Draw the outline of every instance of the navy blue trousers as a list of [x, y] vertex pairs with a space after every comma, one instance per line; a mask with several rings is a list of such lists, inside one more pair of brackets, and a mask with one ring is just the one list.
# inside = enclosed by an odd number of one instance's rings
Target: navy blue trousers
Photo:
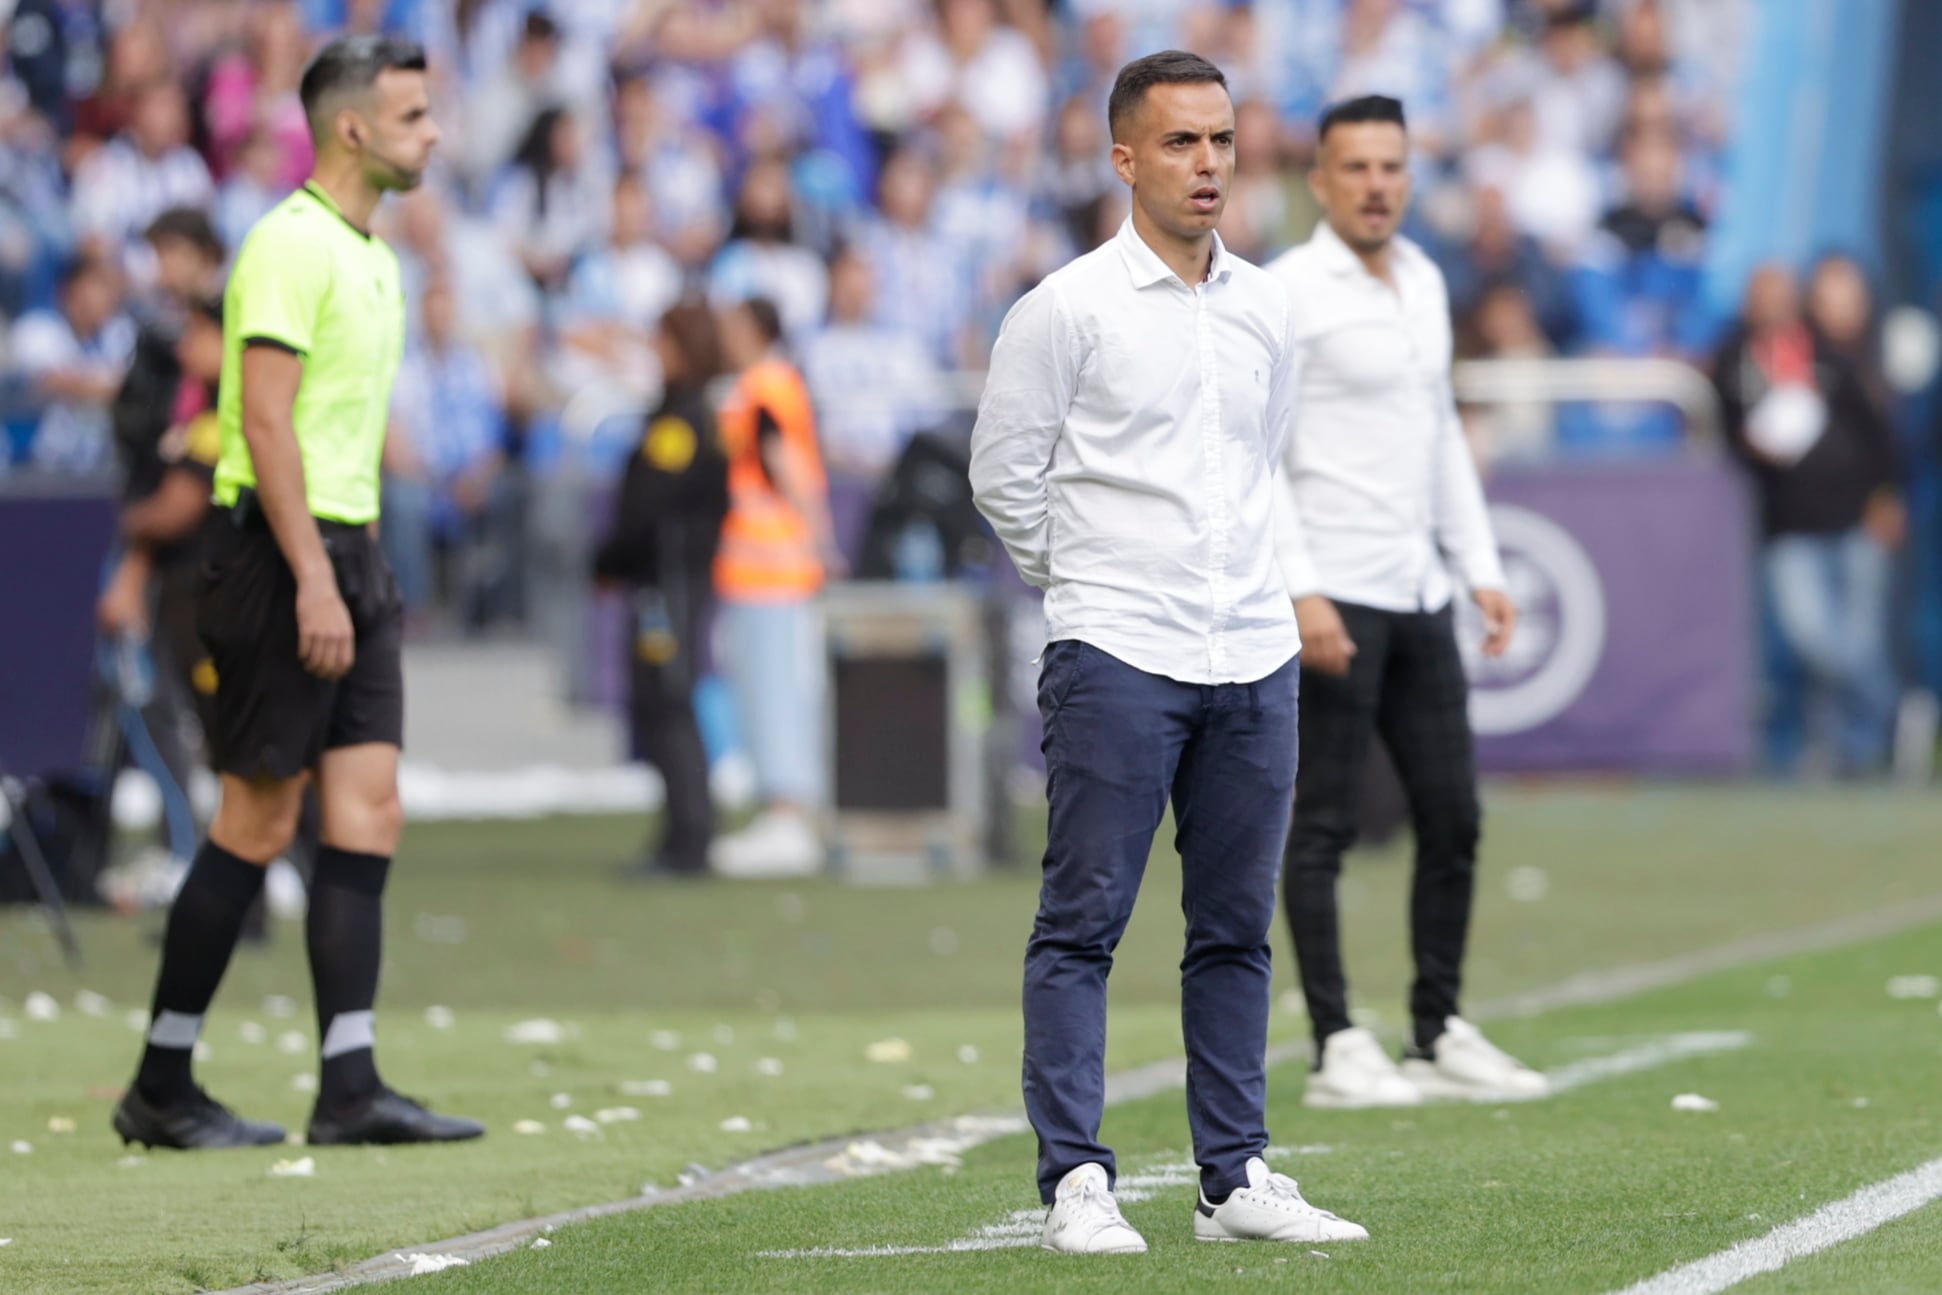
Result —
[[1265, 1052], [1272, 986], [1270, 934], [1297, 762], [1297, 663], [1292, 661], [1259, 682], [1202, 686], [1144, 673], [1087, 644], [1068, 640], [1051, 644], [1044, 657], [1039, 689], [1051, 813], [1039, 908], [1026, 955], [1023, 999], [1025, 1034], [1023, 1087], [1026, 1110], [1039, 1139], [1038, 1183], [1047, 1203], [1066, 1172], [1091, 1161], [1116, 1174], [1114, 1155], [1098, 1138], [1102, 1115], [1108, 979], [1116, 949], [1133, 910], [1151, 845], [1170, 799], [1182, 858], [1186, 945], [1181, 971], [1189, 1122], [1203, 1186], [1214, 1197], [1245, 1184], [1245, 1161], [1265, 1150]]

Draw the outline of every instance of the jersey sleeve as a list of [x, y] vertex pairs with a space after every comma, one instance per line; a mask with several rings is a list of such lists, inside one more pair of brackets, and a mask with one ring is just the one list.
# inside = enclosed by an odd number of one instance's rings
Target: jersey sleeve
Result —
[[246, 241], [238, 256], [225, 308], [225, 322], [245, 345], [267, 343], [305, 356], [310, 352], [319, 315], [330, 285], [329, 260], [300, 236], [301, 228], [286, 218], [261, 221]]

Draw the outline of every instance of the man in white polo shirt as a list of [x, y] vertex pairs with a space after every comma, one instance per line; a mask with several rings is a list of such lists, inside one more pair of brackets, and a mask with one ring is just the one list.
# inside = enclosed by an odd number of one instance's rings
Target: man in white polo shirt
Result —
[[[1459, 1015], [1458, 999], [1481, 822], [1465, 678], [1454, 627], [1452, 564], [1484, 615], [1487, 655], [1503, 653], [1516, 622], [1479, 483], [1452, 399], [1450, 313], [1442, 274], [1417, 246], [1397, 233], [1409, 198], [1408, 147], [1402, 104], [1391, 97], [1367, 96], [1334, 106], [1322, 117], [1312, 188], [1326, 216], [1311, 239], [1266, 267], [1289, 293], [1301, 368], [1285, 465], [1279, 558], [1305, 642], [1299, 774], [1283, 890], [1318, 1052], [1304, 1101], [1316, 1106], [1410, 1105], [1430, 1096], [1499, 1101], [1546, 1096], [1546, 1080], [1498, 1050]], [[1354, 840], [1357, 791], [1373, 735], [1380, 733], [1409, 799], [1417, 847], [1410, 916], [1416, 978], [1410, 994], [1411, 1036], [1400, 1069], [1368, 1030], [1351, 1026], [1338, 934], [1336, 883], [1344, 852]]]
[[1189, 1121], [1202, 1182], [1194, 1235], [1205, 1240], [1345, 1241], [1367, 1236], [1363, 1229], [1307, 1204], [1291, 1178], [1267, 1170], [1264, 1059], [1272, 977], [1269, 948], [1275, 881], [1295, 778], [1298, 633], [1274, 553], [1275, 474], [1286, 432], [1293, 380], [1287, 297], [1261, 270], [1227, 253], [1214, 233], [1234, 167], [1235, 116], [1221, 72], [1198, 56], [1169, 50], [1123, 67], [1109, 101], [1113, 166], [1132, 191], [1133, 213], [1113, 240], [1050, 276], [1011, 310], [995, 346], [973, 438], [971, 475], [978, 503], [1026, 580], [1044, 589], [1048, 637], [1039, 690], [1051, 807], [1040, 906], [1026, 955], [1024, 1101], [1039, 1140], [1038, 1184], [1049, 1210], [1041, 1244], [1066, 1253], [1129, 1253], [1147, 1248], [1113, 1201], [1114, 1155], [1101, 1143], [1107, 976], [1169, 800], [1176, 816], [1187, 926], [1182, 985]]

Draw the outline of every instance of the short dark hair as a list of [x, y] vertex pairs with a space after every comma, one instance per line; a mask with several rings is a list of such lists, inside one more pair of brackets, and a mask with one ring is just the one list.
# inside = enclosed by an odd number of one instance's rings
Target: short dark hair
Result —
[[682, 381], [693, 388], [705, 386], [724, 373], [726, 369], [718, 319], [704, 300], [694, 297], [685, 297], [668, 308], [659, 321], [659, 329], [669, 337], [680, 351], [688, 371], [682, 375]]
[[753, 296], [740, 303], [740, 308], [746, 311], [768, 343], [773, 344], [782, 338], [783, 330], [778, 309], [774, 302], [767, 297]]
[[170, 239], [186, 243], [211, 262], [221, 262], [227, 253], [225, 247], [209, 216], [197, 207], [174, 207], [164, 211], [151, 222], [144, 232], [144, 238], [152, 247]]
[[1391, 123], [1407, 131], [1404, 109], [1401, 101], [1393, 97], [1372, 94], [1337, 102], [1328, 106], [1321, 117], [1317, 137], [1318, 142], [1323, 141], [1334, 126], [1373, 123]]
[[1212, 63], [1198, 55], [1180, 50], [1166, 50], [1139, 58], [1123, 66], [1117, 75], [1110, 96], [1108, 110], [1109, 132], [1115, 141], [1119, 141], [1121, 127], [1143, 103], [1149, 88], [1164, 84], [1218, 84], [1225, 90], [1228, 86], [1224, 74]]
[[303, 74], [298, 92], [314, 140], [321, 140], [328, 128], [318, 119], [326, 100], [344, 90], [369, 91], [383, 71], [394, 70], [425, 72], [427, 65], [425, 50], [418, 42], [395, 36], [357, 35], [334, 38], [315, 56]]

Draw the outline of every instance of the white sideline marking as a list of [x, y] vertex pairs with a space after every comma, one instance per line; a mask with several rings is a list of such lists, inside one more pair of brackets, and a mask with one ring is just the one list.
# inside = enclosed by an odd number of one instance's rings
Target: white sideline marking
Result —
[[[1601, 1081], [1664, 1066], [1686, 1058], [1745, 1048], [1753, 1039], [1747, 1031], [1681, 1032], [1656, 1038], [1609, 1055], [1569, 1063], [1546, 1073], [1555, 1094]], [[1014, 1210], [1002, 1222], [979, 1227], [969, 1235], [944, 1244], [923, 1246], [823, 1247], [758, 1252], [759, 1258], [788, 1259], [890, 1257], [1034, 1247], [1042, 1232], [1043, 1208]], [[1175, 1161], [1148, 1166], [1118, 1177], [1114, 1194], [1122, 1205], [1144, 1201], [1164, 1190], [1190, 1187], [1198, 1181], [1198, 1168], [1192, 1161]], [[1327, 1147], [1270, 1147], [1267, 1158], [1277, 1161], [1298, 1154], [1326, 1154]]]
[[1565, 1064], [1547, 1072], [1553, 1094], [1569, 1091], [1587, 1084], [1655, 1068], [1690, 1057], [1737, 1050], [1746, 1047], [1753, 1037], [1746, 1031], [1681, 1032], [1658, 1038], [1608, 1056], [1595, 1057]]
[[1675, 1267], [1623, 1290], [1615, 1295], [1715, 1295], [1758, 1275], [1775, 1271], [1794, 1261], [1864, 1235], [1942, 1197], [1942, 1158], [1823, 1206], [1806, 1217], [1697, 1261]]

